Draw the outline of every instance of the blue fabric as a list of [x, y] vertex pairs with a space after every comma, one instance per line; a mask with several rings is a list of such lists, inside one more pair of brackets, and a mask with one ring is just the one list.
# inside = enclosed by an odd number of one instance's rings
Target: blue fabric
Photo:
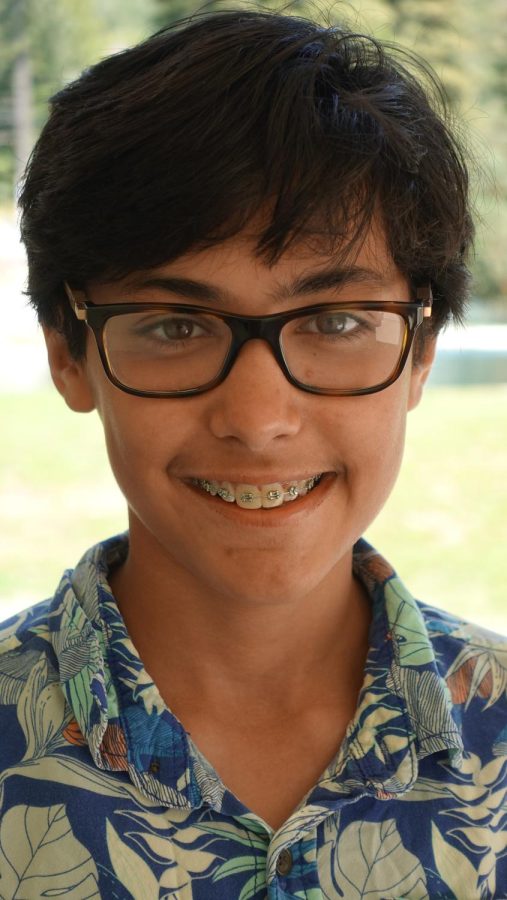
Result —
[[391, 568], [364, 540], [354, 547], [354, 568], [373, 602], [370, 647], [357, 709], [338, 754], [289, 818], [276, 832], [230, 792], [161, 698], [133, 647], [107, 582], [108, 571], [126, 557], [129, 537], [122, 535], [91, 548], [74, 570], [65, 572], [55, 596], [0, 625], [0, 899], [46, 897], [201, 900], [317, 900], [334, 898], [379, 900], [507, 897], [507, 640], [414, 600]]

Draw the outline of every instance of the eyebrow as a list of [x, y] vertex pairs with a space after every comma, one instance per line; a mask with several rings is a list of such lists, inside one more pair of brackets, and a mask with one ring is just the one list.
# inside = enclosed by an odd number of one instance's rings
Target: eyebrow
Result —
[[[390, 280], [388, 275], [372, 269], [361, 267], [332, 267], [301, 276], [288, 285], [281, 285], [270, 295], [274, 301], [279, 302], [299, 296], [306, 296], [326, 290], [331, 290], [352, 284], [363, 283], [376, 287], [386, 286]], [[198, 281], [185, 277], [165, 275], [158, 276], [154, 275], [137, 279], [131, 282], [129, 292], [133, 293], [146, 288], [155, 288], [196, 301], [220, 304], [226, 301], [230, 303], [237, 302], [237, 297], [226, 288], [218, 288], [207, 282]]]

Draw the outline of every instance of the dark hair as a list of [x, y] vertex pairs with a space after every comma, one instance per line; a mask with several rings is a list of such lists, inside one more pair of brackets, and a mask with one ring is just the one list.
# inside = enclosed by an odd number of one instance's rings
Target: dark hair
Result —
[[108, 281], [170, 261], [190, 249], [211, 245], [237, 233], [261, 210], [269, 213], [256, 250], [272, 264], [292, 242], [313, 236], [340, 254], [360, 241], [375, 210], [380, 210], [393, 260], [413, 286], [431, 281], [435, 299], [432, 328], [437, 332], [450, 317], [462, 318], [468, 284], [466, 260], [473, 234], [468, 204], [468, 176], [463, 154], [448, 122], [443, 91], [425, 65], [407, 52], [341, 27], [326, 28], [305, 19], [268, 12], [239, 10], [197, 15], [93, 66], [51, 100], [51, 114], [34, 149], [21, 194], [22, 231], [29, 262], [28, 293], [41, 321], [64, 332], [75, 357], [85, 354], [85, 326], [72, 315], [63, 288], [64, 279], [77, 288], [92, 280]]

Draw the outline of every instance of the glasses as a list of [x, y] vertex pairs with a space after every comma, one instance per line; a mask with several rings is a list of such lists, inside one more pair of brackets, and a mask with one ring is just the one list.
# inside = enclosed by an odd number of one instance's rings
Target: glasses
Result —
[[416, 333], [424, 318], [431, 316], [432, 297], [430, 285], [417, 290], [417, 301], [347, 301], [308, 306], [265, 316], [241, 316], [192, 305], [165, 303], [122, 303], [95, 305], [87, 301], [85, 292], [73, 292], [66, 283], [65, 289], [77, 318], [85, 322], [93, 332], [101, 360], [109, 380], [121, 390], [137, 396], [174, 398], [204, 393], [223, 382], [233, 366], [242, 347], [250, 340], [262, 340], [268, 343], [276, 360], [288, 381], [301, 390], [316, 394], [343, 396], [375, 393], [391, 385], [402, 373]]

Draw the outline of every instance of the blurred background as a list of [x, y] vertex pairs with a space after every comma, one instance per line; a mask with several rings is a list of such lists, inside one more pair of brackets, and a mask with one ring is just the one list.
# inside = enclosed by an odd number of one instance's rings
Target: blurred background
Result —
[[[479, 220], [473, 300], [465, 329], [450, 328], [440, 337], [437, 361], [423, 402], [409, 417], [406, 456], [399, 482], [382, 515], [366, 535], [392, 563], [416, 597], [476, 621], [491, 629], [507, 633], [507, 229], [507, 2], [497, 0], [356, 0], [354, 4], [295, 1], [284, 6], [287, 12], [350, 25], [385, 40], [395, 40], [421, 53], [441, 76], [466, 141], [483, 174], [473, 182]], [[0, 294], [3, 310], [0, 343], [0, 619], [53, 593], [64, 566], [72, 568], [89, 545], [126, 527], [125, 505], [110, 473], [97, 416], [71, 414], [50, 383], [41, 333], [23, 294], [27, 272], [15, 214], [16, 187], [36, 136], [47, 116], [47, 98], [93, 62], [147, 36], [156, 29], [200, 8], [196, 0], [0, 0]], [[208, 2], [207, 9], [244, 6], [282, 9], [281, 2], [243, 3]]]

